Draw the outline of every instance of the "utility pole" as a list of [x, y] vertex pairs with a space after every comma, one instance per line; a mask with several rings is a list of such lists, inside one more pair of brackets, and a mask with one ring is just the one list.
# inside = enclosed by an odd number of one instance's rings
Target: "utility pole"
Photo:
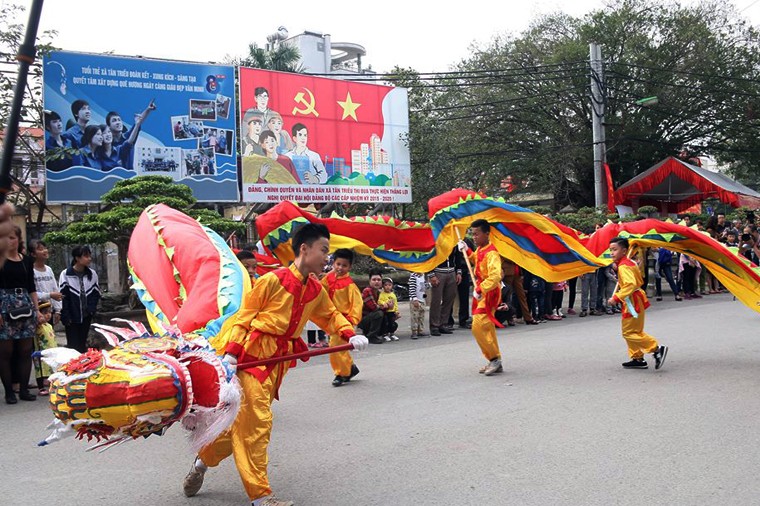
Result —
[[4, 142], [2, 149], [2, 156], [0, 160], [0, 203], [4, 202], [7, 194], [11, 188], [11, 167], [19, 130], [19, 126], [29, 67], [34, 63], [36, 55], [36, 35], [42, 10], [43, 0], [33, 0], [23, 42], [20, 46], [16, 58], [18, 62], [18, 75], [14, 90], [14, 94], [10, 112], [6, 127]]
[[606, 152], [604, 118], [605, 106], [605, 98], [603, 90], [604, 82], [604, 73], [601, 53], [601, 49], [597, 43], [591, 42], [590, 46], [591, 94], [592, 127], [594, 160], [593, 160], [595, 203], [596, 208], [604, 206], [606, 198], [604, 178], [602, 176], [603, 166], [606, 160]]

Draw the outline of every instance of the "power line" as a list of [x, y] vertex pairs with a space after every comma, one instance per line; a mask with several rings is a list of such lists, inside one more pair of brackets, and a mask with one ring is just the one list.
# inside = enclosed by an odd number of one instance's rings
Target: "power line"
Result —
[[711, 79], [715, 78], [725, 80], [732, 80], [753, 83], [758, 83], [758, 78], [749, 78], [733, 76], [728, 76], [720, 74], [709, 74], [680, 70], [634, 64], [629, 64], [621, 62], [612, 62], [611, 65], [620, 65], [632, 68], [647, 70], [667, 72], [676, 74], [680, 74]]

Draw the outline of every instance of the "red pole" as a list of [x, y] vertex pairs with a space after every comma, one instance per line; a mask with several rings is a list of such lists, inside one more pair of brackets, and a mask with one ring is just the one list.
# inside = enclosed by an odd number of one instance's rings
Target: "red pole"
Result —
[[238, 370], [261, 366], [269, 365], [285, 361], [300, 359], [321, 355], [353, 350], [353, 344], [346, 344], [343, 345], [293, 354], [281, 356], [277, 356], [255, 361], [241, 363], [236, 366]]

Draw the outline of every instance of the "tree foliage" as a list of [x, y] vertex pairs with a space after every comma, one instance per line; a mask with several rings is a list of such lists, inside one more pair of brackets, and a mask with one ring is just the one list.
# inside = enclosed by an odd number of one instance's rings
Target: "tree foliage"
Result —
[[[28, 217], [31, 223], [41, 226], [44, 212], [47, 208], [43, 191], [39, 191], [26, 183], [35, 171], [44, 170], [45, 161], [44, 140], [33, 134], [31, 129], [43, 129], [42, 81], [42, 67], [37, 63], [29, 67], [25, 97], [20, 112], [20, 133], [16, 140], [15, 153], [11, 172], [12, 188], [7, 197], [9, 203], [29, 209]], [[0, 131], [5, 131], [11, 110], [18, 72], [16, 57], [19, 47], [23, 41], [26, 27], [21, 21], [25, 7], [11, 3], [1, 3], [0, 8]], [[50, 43], [57, 32], [50, 30], [38, 33], [36, 49], [38, 58], [55, 48]]]
[[239, 58], [227, 58], [228, 62], [237, 65], [268, 70], [298, 73], [304, 72], [304, 68], [300, 63], [301, 54], [298, 48], [286, 42], [279, 44], [272, 49], [262, 48], [256, 43], [249, 44], [248, 50], [248, 54]]
[[[605, 7], [578, 18], [559, 13], [539, 17], [520, 35], [501, 34], [482, 47], [475, 46], [470, 57], [456, 64], [451, 72], [427, 77], [410, 69], [395, 69], [387, 80], [410, 89], [410, 133], [415, 199], [421, 202], [454, 186], [464, 186], [499, 195], [501, 179], [512, 175], [518, 192], [551, 192], [558, 207], [571, 204], [577, 207], [594, 203], [591, 117], [601, 107], [590, 98], [589, 42], [601, 45], [606, 77], [603, 84], [608, 161], [618, 185], [687, 145], [699, 156], [710, 156], [727, 165], [741, 179], [760, 182], [760, 140], [756, 134], [760, 119], [760, 36], [732, 6], [712, 0], [690, 6], [651, 0], [614, 0]], [[657, 95], [659, 103], [646, 108], [636, 104], [639, 99]]]

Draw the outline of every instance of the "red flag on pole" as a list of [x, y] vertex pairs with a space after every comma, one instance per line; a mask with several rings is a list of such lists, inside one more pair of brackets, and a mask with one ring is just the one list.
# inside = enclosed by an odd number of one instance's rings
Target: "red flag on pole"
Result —
[[607, 189], [607, 204], [609, 212], [615, 212], [616, 208], [615, 209], [614, 188], [610, 168], [608, 164], [604, 162], [604, 168], [606, 177]]

